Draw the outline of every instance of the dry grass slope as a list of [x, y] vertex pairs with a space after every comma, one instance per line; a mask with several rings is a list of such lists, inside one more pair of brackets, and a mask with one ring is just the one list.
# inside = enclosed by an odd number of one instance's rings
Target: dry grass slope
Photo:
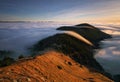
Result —
[[64, 54], [53, 51], [49, 51], [51, 52], [47, 52], [43, 55], [34, 57], [35, 58], [31, 58], [20, 60], [16, 63], [6, 67], [0, 68], [0, 82], [113, 82], [113, 81], [102, 75], [98, 73], [93, 72], [95, 73], [89, 71], [86, 67], [77, 63], [69, 57], [64, 55]]

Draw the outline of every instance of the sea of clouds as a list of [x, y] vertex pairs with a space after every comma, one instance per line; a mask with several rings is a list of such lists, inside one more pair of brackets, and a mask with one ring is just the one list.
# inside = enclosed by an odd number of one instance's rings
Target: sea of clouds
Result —
[[[65, 23], [47, 22], [30, 22], [28, 23], [0, 23], [0, 50], [10, 50], [15, 52], [15, 54], [11, 56], [15, 58], [16, 58], [21, 54], [28, 56], [29, 56], [29, 53], [28, 48], [30, 47], [40, 40], [49, 36], [51, 36], [57, 33], [61, 33], [62, 32], [55, 29], [58, 28], [58, 27], [67, 25], [71, 25], [73, 24]], [[98, 24], [94, 26], [96, 26], [102, 30], [102, 31], [112, 35], [113, 38], [104, 40], [105, 41], [101, 41], [101, 45], [102, 49], [98, 50], [96, 53], [95, 57], [100, 64], [104, 67], [104, 69], [113, 74], [120, 74], [120, 45], [120, 25], [102, 25]]]

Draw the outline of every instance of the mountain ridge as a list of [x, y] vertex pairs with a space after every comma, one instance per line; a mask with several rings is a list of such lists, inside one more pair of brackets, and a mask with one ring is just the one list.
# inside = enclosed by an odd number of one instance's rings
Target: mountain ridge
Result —
[[[67, 59], [66, 57], [70, 57], [68, 59], [69, 60], [72, 62], [67, 62], [67, 65], [71, 66], [73, 62], [75, 62], [80, 65], [76, 67], [78, 68], [76, 70], [72, 69], [71, 72], [74, 73], [71, 77], [74, 77], [73, 82], [74, 82], [75, 78], [77, 81], [84, 82], [94, 82], [93, 78], [95, 77], [97, 79], [99, 78], [96, 76], [94, 76], [94, 72], [95, 74], [96, 72], [99, 77], [102, 75], [104, 79], [105, 78], [109, 77], [111, 79], [111, 75], [104, 70], [102, 66], [98, 63], [94, 57], [94, 49], [99, 48], [99, 42], [102, 40], [109, 38], [111, 38], [111, 36], [101, 31], [97, 28], [91, 25], [85, 23], [85, 24], [73, 26], [65, 26], [57, 28], [57, 30], [70, 31], [72, 31], [76, 33], [82, 35], [80, 36], [84, 38], [84, 41], [75, 37], [76, 36], [72, 36], [69, 34], [63, 33], [59, 33], [52, 36], [50, 36], [39, 41], [31, 47], [28, 49], [31, 50], [32, 56], [29, 58], [21, 58], [18, 62], [6, 67], [0, 68], [2, 69], [0, 77], [5, 77], [10, 78], [6, 80], [8, 80], [13, 77], [12, 81], [13, 80], [15, 79], [14, 75], [10, 76], [9, 73], [7, 73], [7, 69], [9, 69], [11, 68], [15, 70], [17, 70], [13, 68], [19, 68], [18, 71], [21, 71], [22, 75], [23, 75], [26, 76], [26, 73], [29, 77], [33, 78], [37, 79], [36, 81], [43, 81], [41, 80], [41, 76], [39, 76], [39, 73], [43, 75], [47, 73], [45, 71], [46, 69], [48, 76], [52, 74], [50, 73], [54, 73], [56, 69], [53, 68], [52, 69], [50, 67], [54, 65], [54, 67], [60, 70], [62, 70], [65, 65], [67, 69], [62, 72], [58, 73], [56, 72], [57, 74], [55, 75], [54, 79], [50, 76], [49, 79], [45, 75], [44, 80], [44, 81], [49, 80], [46, 82], [56, 81], [57, 82], [58, 82], [60, 80], [63, 82], [69, 81], [72, 78], [70, 78], [65, 81], [62, 81], [65, 79], [69, 77], [62, 77], [63, 72], [66, 71], [67, 71], [67, 75], [71, 75], [70, 70], [65, 64], [65, 62]], [[82, 75], [82, 72], [80, 71], [81, 73], [76, 75], [75, 73], [77, 73], [77, 70], [81, 70], [78, 67], [82, 68], [82, 66], [86, 68], [85, 69], [89, 70], [87, 72], [88, 75], [86, 76]], [[84, 43], [85, 39], [91, 42], [94, 46], [89, 45], [89, 44]], [[88, 73], [93, 74], [94, 77], [87, 79], [85, 78], [90, 75]], [[61, 63], [63, 63], [58, 61], [64, 61], [63, 67], [62, 65], [61, 67]], [[26, 81], [31, 81], [31, 79], [27, 77]], [[101, 78], [98, 79], [101, 81], [94, 81], [97, 82], [103, 82]], [[111, 82], [113, 81], [108, 79], [105, 82]], [[54, 64], [57, 62], [59, 62], [59, 64], [59, 65]], [[79, 76], [83, 78], [84, 79], [80, 79], [78, 78]], [[5, 73], [8, 74], [8, 75], [1, 75]], [[52, 59], [50, 58], [54, 56], [55, 58]], [[22, 65], [25, 66], [22, 70]], [[21, 75], [20, 73], [17, 72], [18, 75]], [[52, 60], [56, 58], [57, 60]], [[30, 65], [29, 67], [29, 64], [32, 64], [32, 66]], [[51, 70], [47, 69], [48, 68], [50, 68], [50, 69]], [[10, 72], [12, 71], [14, 70], [10, 70]], [[56, 77], [57, 81], [55, 79], [55, 77]], [[56, 55], [59, 54], [60, 56]], [[38, 67], [36, 66], [39, 66], [39, 70]], [[82, 70], [85, 71], [86, 73], [86, 70]], [[33, 75], [29, 74], [32, 73]], [[51, 66], [49, 66], [50, 63]], [[35, 81], [35, 80], [32, 81], [35, 82]], [[50, 55], [45, 55], [48, 54]], [[66, 58], [65, 60], [63, 59]], [[25, 64], [20, 64], [23, 63]], [[40, 73], [43, 72], [45, 73]], [[24, 81], [23, 78], [22, 80]], [[40, 66], [39, 64], [40, 62]], [[69, 70], [69, 74], [68, 72]], [[37, 71], [37, 75], [36, 73]], [[57, 77], [56, 75], [58, 75]], [[41, 59], [42, 58], [44, 59]], [[37, 65], [36, 64], [37, 62]], [[48, 67], [47, 66], [48, 64]], [[47, 71], [48, 70], [50, 71]], [[66, 72], [65, 73], [66, 75]], [[38, 77], [40, 78], [37, 78]]]
[[78, 63], [77, 63], [68, 56], [64, 55], [63, 53], [59, 53], [55, 51], [49, 51], [40, 56], [38, 56], [31, 58], [19, 60], [19, 61], [11, 65], [6, 67], [0, 68], [0, 82], [94, 82], [114, 82], [103, 75], [97, 72], [90, 72], [88, 68], [85, 67], [85, 66]]

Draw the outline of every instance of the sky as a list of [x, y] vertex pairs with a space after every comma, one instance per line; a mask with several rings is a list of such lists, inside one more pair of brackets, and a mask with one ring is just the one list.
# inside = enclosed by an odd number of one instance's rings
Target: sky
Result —
[[79, 22], [95, 22], [108, 23], [106, 22], [119, 23], [120, 21], [120, 0], [0, 0], [0, 21], [62, 21]]

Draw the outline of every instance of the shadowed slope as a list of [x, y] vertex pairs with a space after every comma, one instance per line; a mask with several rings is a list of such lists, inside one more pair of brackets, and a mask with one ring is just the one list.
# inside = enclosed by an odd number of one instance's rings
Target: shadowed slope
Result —
[[86, 27], [94, 29], [99, 29], [95, 27], [94, 26], [87, 23], [81, 23], [83, 24], [74, 25], [77, 26], [82, 27]]
[[98, 46], [98, 42], [104, 39], [111, 38], [111, 36], [101, 31], [97, 28], [89, 24], [85, 23], [81, 24], [80, 24], [73, 26], [64, 26], [57, 28], [57, 30], [68, 31], [73, 31], [79, 34], [94, 44], [94, 45]]
[[100, 74], [95, 72], [91, 72], [84, 66], [77, 63], [69, 57], [64, 55], [64, 54], [51, 51], [52, 52], [47, 52], [47, 53], [41, 56], [33, 57], [35, 58], [24, 59], [10, 66], [4, 67], [5, 68], [0, 68], [0, 82], [113, 82], [106, 77]]
[[51, 49], [56, 50], [60, 52], [64, 53], [64, 54], [69, 56], [77, 62], [79, 62], [79, 63], [89, 67], [94, 68], [100, 71], [104, 71], [104, 70], [100, 65], [94, 58], [93, 52], [93, 48], [89, 45], [78, 39], [66, 34], [57, 34], [52, 36], [51, 36], [40, 41], [34, 45], [31, 49], [31, 50], [35, 56], [36, 55], [37, 55], [43, 52], [44, 51], [49, 50]]

